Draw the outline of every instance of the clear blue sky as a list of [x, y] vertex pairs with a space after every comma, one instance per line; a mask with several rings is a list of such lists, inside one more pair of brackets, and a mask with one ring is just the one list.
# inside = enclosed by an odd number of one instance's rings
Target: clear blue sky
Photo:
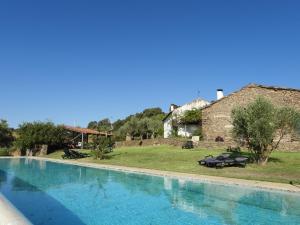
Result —
[[142, 110], [147, 107], [160, 106], [166, 111], [170, 103], [182, 104], [196, 98], [199, 89], [201, 97], [210, 100], [216, 99], [216, 88], [223, 88], [227, 94], [251, 82], [269, 85], [276, 85], [300, 88], [300, 1], [250, 0], [225, 1], [175, 0], [137, 0], [77, 1], [51, 0], [47, 1], [1, 0], [0, 8], [0, 117], [8, 120], [11, 126], [15, 127], [23, 121], [44, 120], [49, 119], [56, 123], [86, 126], [89, 121], [108, 117], [114, 120]]

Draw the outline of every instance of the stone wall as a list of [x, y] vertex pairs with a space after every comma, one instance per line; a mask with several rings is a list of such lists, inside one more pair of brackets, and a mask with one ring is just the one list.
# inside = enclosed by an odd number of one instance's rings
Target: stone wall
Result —
[[134, 140], [130, 141], [116, 142], [116, 147], [123, 147], [140, 146], [151, 146], [168, 145], [181, 147], [187, 140], [185, 139], [167, 138], [156, 138], [154, 139], [145, 139], [141, 141], [142, 140]]
[[[274, 88], [264, 87], [256, 85], [249, 85], [239, 91], [227, 96], [220, 100], [203, 109], [202, 112], [202, 122], [204, 138], [207, 141], [215, 141], [216, 137], [222, 137], [226, 143], [232, 141], [231, 129], [232, 131], [231, 117], [231, 113], [234, 108], [238, 106], [245, 106], [251, 102], [253, 102], [258, 96], [262, 96], [266, 98], [270, 101], [277, 106], [289, 106], [294, 107], [300, 111], [300, 91], [289, 89]], [[280, 149], [285, 150], [300, 150], [300, 141], [294, 141], [290, 138], [289, 140], [285, 140], [280, 146]]]
[[[183, 144], [189, 139], [165, 138], [157, 138], [155, 139], [146, 139], [141, 141], [139, 140], [128, 141], [118, 142], [116, 143], [116, 147], [125, 147], [144, 146], [151, 146], [168, 145], [176, 147], [182, 147]], [[233, 142], [225, 142], [205, 141], [201, 141], [197, 143], [193, 143], [196, 148], [207, 149], [225, 149], [229, 147], [229, 146], [234, 147], [238, 146]]]
[[[176, 147], [180, 147], [187, 141], [183, 139], [179, 139], [167, 138], [169, 139], [162, 138], [158, 138], [156, 139], [150, 139], [142, 140], [142, 142], [138, 140], [127, 141], [119, 142], [116, 143], [116, 147], [120, 148], [121, 147], [129, 147], [148, 146], [153, 146], [168, 145]], [[195, 147], [201, 149], [223, 149], [225, 150], [229, 147], [238, 147], [238, 146], [235, 142], [231, 141], [224, 142], [206, 141], [201, 141], [199, 142], [194, 144]], [[293, 142], [289, 143], [285, 143], [280, 145], [278, 149], [278, 150], [283, 151], [296, 152], [300, 152], [300, 150], [299, 143]]]

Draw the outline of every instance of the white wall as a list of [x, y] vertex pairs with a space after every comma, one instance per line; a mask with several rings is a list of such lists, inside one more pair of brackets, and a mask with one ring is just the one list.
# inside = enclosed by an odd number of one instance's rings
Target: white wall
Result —
[[164, 138], [169, 138], [171, 136], [172, 132], [172, 115], [170, 115], [164, 122]]
[[178, 130], [178, 134], [179, 136], [188, 137], [192, 137], [193, 133], [199, 128], [199, 125], [194, 125], [194, 124], [192, 125], [179, 125]]
[[[196, 109], [200, 109], [210, 104], [210, 103], [204, 100], [200, 99], [197, 99], [193, 101], [175, 109], [172, 113], [164, 122], [164, 138], [168, 138], [171, 136], [172, 132], [172, 118], [183, 115], [183, 113], [189, 110]], [[182, 136], [191, 137], [195, 130], [196, 130], [200, 127], [197, 125], [188, 125], [185, 127], [184, 125], [180, 125], [178, 129], [178, 135]]]

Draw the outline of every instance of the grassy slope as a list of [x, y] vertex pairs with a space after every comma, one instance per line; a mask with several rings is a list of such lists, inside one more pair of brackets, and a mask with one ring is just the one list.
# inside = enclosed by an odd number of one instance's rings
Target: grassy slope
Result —
[[[161, 170], [172, 171], [188, 173], [209, 175], [227, 177], [269, 181], [287, 183], [292, 180], [300, 184], [300, 152], [296, 153], [274, 152], [267, 166], [258, 166], [254, 164], [250, 164], [246, 168], [230, 167], [222, 169], [208, 168], [198, 165], [197, 161], [207, 155], [211, 154], [216, 155], [223, 152], [222, 150], [204, 150], [200, 149], [194, 150], [182, 150], [178, 148], [167, 146], [151, 147], [132, 147], [115, 149], [113, 153], [108, 154], [109, 159], [101, 160], [94, 160], [92, 157], [79, 160], [82, 161], [98, 163], [103, 164], [120, 165], [124, 166], [145, 168]], [[61, 158], [62, 152], [58, 151], [47, 156], [51, 158]]]

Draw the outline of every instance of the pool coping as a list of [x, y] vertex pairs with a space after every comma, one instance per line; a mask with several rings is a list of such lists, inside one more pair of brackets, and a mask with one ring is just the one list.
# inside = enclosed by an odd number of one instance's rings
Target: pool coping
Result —
[[32, 225], [27, 218], [12, 205], [9, 200], [7, 200], [0, 192], [0, 225]]
[[100, 164], [84, 162], [75, 161], [58, 159], [54, 159], [43, 157], [27, 157], [29, 158], [42, 160], [55, 162], [74, 165], [89, 167], [91, 168], [106, 169], [117, 171], [127, 172], [134, 173], [156, 176], [173, 178], [185, 181], [193, 181], [204, 182], [215, 183], [223, 185], [232, 185], [239, 186], [248, 187], [278, 191], [290, 192], [300, 194], [300, 187], [288, 184], [263, 181], [250, 180], [234, 178], [221, 177], [205, 175], [193, 174], [177, 172], [142, 168], [122, 166], [106, 164]]
[[222, 177], [206, 175], [193, 174], [177, 172], [142, 168], [122, 166], [106, 164], [100, 164], [84, 162], [75, 161], [49, 158], [32, 156], [33, 157], [2, 157], [5, 158], [23, 158], [41, 160], [60, 163], [88, 167], [92, 168], [105, 169], [132, 173], [143, 174], [154, 176], [167, 177], [181, 180], [182, 181], [196, 181], [200, 182], [213, 183], [223, 185], [230, 185], [262, 189], [266, 190], [281, 191], [300, 194], [300, 186], [297, 186], [289, 184], [279, 183], [264, 181], [249, 180], [243, 179]]

